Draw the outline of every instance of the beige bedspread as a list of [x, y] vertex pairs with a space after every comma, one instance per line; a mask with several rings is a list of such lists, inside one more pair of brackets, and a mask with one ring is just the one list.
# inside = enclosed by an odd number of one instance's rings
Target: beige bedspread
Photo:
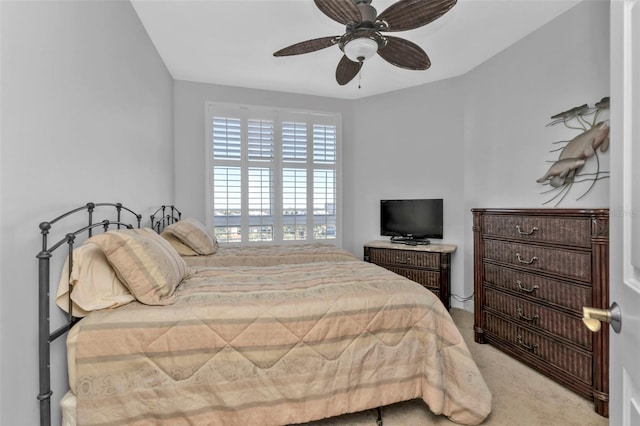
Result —
[[78, 422], [83, 425], [146, 424], [269, 425], [296, 423], [372, 408], [414, 398], [422, 398], [434, 413], [448, 416], [462, 424], [479, 424], [491, 410], [491, 395], [456, 326], [438, 298], [418, 284], [363, 261], [313, 263], [272, 267], [200, 268], [180, 286], [174, 306], [145, 306], [135, 302], [115, 309], [92, 312], [70, 331], [68, 343], [72, 390], [76, 393]]
[[352, 261], [356, 259], [352, 254], [331, 244], [311, 243], [312, 244], [280, 245], [273, 244], [253, 246], [242, 246], [230, 244], [221, 245], [214, 254], [197, 256], [184, 256], [186, 263], [191, 266], [271, 266], [285, 264], [294, 264], [333, 261]]

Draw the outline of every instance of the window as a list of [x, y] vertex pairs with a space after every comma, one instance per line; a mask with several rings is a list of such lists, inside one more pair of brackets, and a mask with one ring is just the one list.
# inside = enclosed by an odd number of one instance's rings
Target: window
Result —
[[340, 118], [338, 114], [292, 111], [278, 109], [207, 103], [207, 127], [206, 137], [207, 167], [208, 226], [212, 227], [220, 242], [257, 242], [304, 242], [330, 240], [339, 245], [339, 170]]

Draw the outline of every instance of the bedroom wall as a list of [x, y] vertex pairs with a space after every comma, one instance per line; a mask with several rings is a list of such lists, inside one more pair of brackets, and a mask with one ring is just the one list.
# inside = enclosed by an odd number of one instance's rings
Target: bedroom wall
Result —
[[[174, 88], [175, 110], [175, 168], [176, 206], [181, 209], [184, 217], [194, 217], [205, 223], [205, 145], [205, 102], [215, 102], [332, 112], [342, 114], [343, 172], [351, 167], [353, 159], [350, 147], [352, 136], [351, 102], [337, 99], [252, 89], [182, 81], [175, 81]], [[343, 241], [352, 241], [352, 231], [349, 223], [343, 223]], [[345, 219], [349, 218], [349, 213], [345, 210]], [[343, 202], [348, 203], [347, 197], [343, 197]]]
[[[39, 223], [87, 202], [121, 202], [147, 216], [156, 205], [173, 201], [173, 81], [129, 2], [115, 1], [71, 2], [64, 1], [21, 2], [3, 1], [1, 17], [1, 91], [2, 151], [0, 159], [1, 207], [0, 343], [1, 373], [0, 425], [33, 425], [38, 423], [37, 285], [36, 256], [40, 249]], [[58, 401], [65, 391], [66, 362], [64, 358], [64, 337], [53, 343], [53, 375], [58, 383], [52, 401], [54, 424], [59, 423]], [[60, 318], [57, 310], [53, 311], [53, 321]], [[60, 270], [52, 266], [53, 276]]]
[[[469, 292], [473, 287], [473, 241], [471, 207], [554, 207], [555, 203], [543, 204], [556, 194], [540, 194], [549, 188], [536, 182], [550, 167], [548, 160], [557, 160], [559, 152], [551, 153], [555, 141], [570, 140], [581, 132], [558, 125], [547, 127], [551, 116], [587, 102], [590, 106], [609, 94], [609, 2], [584, 1], [530, 35], [465, 75], [464, 82], [464, 104], [465, 130], [464, 159], [465, 179], [464, 230], [465, 287]], [[591, 191], [581, 200], [577, 199], [588, 189], [589, 183], [575, 184], [558, 207], [605, 208], [609, 207], [609, 179], [598, 181]], [[599, 153], [601, 171], [609, 171], [609, 152]], [[585, 167], [585, 172], [596, 170], [593, 158]]]
[[[473, 244], [471, 207], [542, 207], [548, 196], [540, 194], [545, 187], [535, 182], [549, 167], [547, 160], [557, 159], [557, 153], [551, 155], [552, 142], [571, 139], [579, 133], [559, 126], [546, 127], [550, 116], [585, 103], [592, 104], [609, 94], [609, 15], [607, 2], [583, 2], [463, 76], [423, 86], [354, 101], [354, 136], [351, 148], [357, 160], [345, 176], [345, 195], [349, 200], [354, 222], [353, 250], [361, 250], [363, 242], [379, 238], [379, 200], [386, 197], [420, 197], [441, 196], [445, 197], [445, 243], [457, 243], [458, 249], [452, 258], [452, 293], [465, 297], [473, 293]], [[587, 188], [575, 186], [559, 207], [608, 207], [608, 180], [602, 180], [583, 200], [575, 200]], [[600, 154], [601, 170], [608, 170], [608, 153]], [[463, 304], [452, 299], [452, 305], [473, 311], [473, 302]]]
[[[461, 155], [464, 148], [463, 132], [462, 83], [458, 77], [411, 89], [407, 89], [356, 101], [352, 126], [354, 130], [353, 149], [356, 160], [345, 175], [346, 189], [350, 202], [349, 209], [353, 221], [354, 235], [350, 249], [359, 256], [363, 257], [363, 244], [369, 241], [389, 238], [380, 236], [379, 205], [381, 199], [424, 198], [444, 198], [444, 239], [432, 241], [456, 245], [462, 249], [464, 233], [460, 226], [463, 219], [464, 172], [461, 161]], [[462, 280], [462, 257], [455, 253], [452, 257], [451, 273], [454, 284]]]

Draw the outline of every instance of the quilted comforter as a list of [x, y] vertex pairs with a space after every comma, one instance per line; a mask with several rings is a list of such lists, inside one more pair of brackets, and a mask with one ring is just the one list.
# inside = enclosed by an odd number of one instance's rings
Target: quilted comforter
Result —
[[253, 246], [235, 245], [229, 244], [221, 245], [215, 253], [210, 255], [188, 256], [183, 257], [188, 265], [193, 266], [272, 266], [284, 264], [294, 264], [333, 261], [352, 261], [356, 259], [352, 254], [331, 244], [313, 243], [311, 244], [281, 245], [276, 244]]
[[237, 425], [271, 425], [304, 422], [421, 397], [435, 414], [442, 414], [461, 424], [478, 424], [491, 412], [491, 395], [456, 326], [438, 298], [418, 284], [361, 260], [262, 267], [196, 269], [179, 287], [176, 302], [169, 306], [146, 306], [136, 302], [114, 309], [92, 312], [75, 326], [68, 338], [70, 384], [77, 397], [77, 424], [88, 425], [198, 424]]

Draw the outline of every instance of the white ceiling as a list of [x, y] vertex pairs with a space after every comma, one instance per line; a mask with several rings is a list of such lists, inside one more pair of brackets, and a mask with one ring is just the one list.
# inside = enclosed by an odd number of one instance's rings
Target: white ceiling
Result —
[[[421, 28], [392, 34], [407, 39], [421, 46], [430, 57], [433, 66], [425, 72], [399, 69], [377, 56], [364, 63], [361, 75], [342, 87], [335, 81], [335, 69], [343, 54], [337, 45], [307, 54], [274, 58], [273, 52], [300, 41], [327, 36], [342, 35], [345, 27], [325, 15], [309, 0], [130, 0], [173, 79], [348, 99], [355, 99], [427, 83], [464, 74], [575, 5], [582, 0], [461, 0], [444, 16]], [[380, 13], [395, 1], [373, 0], [372, 4]]]

